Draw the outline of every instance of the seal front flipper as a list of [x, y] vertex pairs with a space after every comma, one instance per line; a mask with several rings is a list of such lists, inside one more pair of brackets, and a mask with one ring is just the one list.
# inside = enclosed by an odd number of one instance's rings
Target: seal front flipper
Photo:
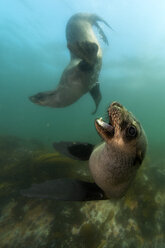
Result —
[[64, 201], [83, 201], [98, 200], [102, 200], [106, 199], [106, 198], [103, 191], [94, 183], [87, 182], [73, 179], [63, 178], [59, 178], [59, 179], [43, 182], [45, 183], [31, 185], [33, 186], [32, 187], [28, 189], [21, 190], [21, 194], [24, 196], [29, 197], [41, 198], [45, 198]]
[[93, 64], [96, 63], [97, 58], [98, 46], [95, 42], [83, 41], [80, 42], [70, 43], [67, 44], [67, 46], [71, 53], [72, 53], [83, 60], [89, 63], [89, 64]]
[[88, 143], [78, 142], [54, 142], [53, 145], [56, 151], [60, 152], [60, 153], [65, 155], [73, 159], [74, 159], [85, 161], [90, 159], [89, 158], [94, 148], [94, 145]]
[[83, 60], [79, 62], [78, 67], [81, 71], [86, 72], [93, 72], [94, 68], [94, 65], [90, 64], [87, 62]]
[[89, 92], [90, 92], [90, 94], [92, 97], [95, 103], [96, 107], [94, 112], [91, 113], [94, 114], [95, 114], [97, 110], [99, 104], [101, 100], [101, 99], [100, 84], [98, 83], [96, 83]]

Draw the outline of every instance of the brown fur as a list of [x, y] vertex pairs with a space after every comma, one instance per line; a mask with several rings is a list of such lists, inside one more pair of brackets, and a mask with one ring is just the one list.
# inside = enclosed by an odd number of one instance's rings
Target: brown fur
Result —
[[[140, 124], [131, 113], [126, 110], [121, 104], [115, 102], [110, 105], [109, 112], [110, 126], [114, 127], [113, 133], [110, 133], [100, 125], [96, 122], [96, 128], [98, 132], [105, 141], [100, 145], [96, 147], [91, 155], [89, 162], [89, 166], [93, 177], [96, 183], [105, 193], [108, 198], [115, 198], [122, 197], [126, 192], [136, 174], [137, 170], [141, 164], [144, 158], [146, 152], [147, 142], [145, 134]], [[137, 131], [134, 133], [135, 129]], [[130, 136], [129, 131], [131, 134]]]

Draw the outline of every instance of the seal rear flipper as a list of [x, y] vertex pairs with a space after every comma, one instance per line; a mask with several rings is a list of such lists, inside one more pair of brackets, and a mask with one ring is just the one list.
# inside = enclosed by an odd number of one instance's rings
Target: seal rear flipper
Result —
[[41, 198], [45, 198], [64, 201], [84, 201], [97, 200], [101, 200], [106, 199], [106, 198], [103, 191], [94, 183], [87, 182], [73, 179], [63, 178], [49, 181], [39, 184], [34, 184], [28, 189], [21, 190], [21, 194], [24, 196], [28, 197]]
[[57, 151], [73, 159], [81, 160], [84, 161], [89, 160], [89, 158], [94, 148], [94, 145], [92, 144], [80, 142], [55, 142], [54, 141], [53, 146], [55, 149]]
[[90, 94], [92, 97], [95, 103], [96, 107], [94, 112], [91, 113], [94, 114], [95, 114], [99, 105], [99, 104], [101, 100], [101, 99], [100, 84], [98, 83], [96, 83], [89, 92], [90, 92]]
[[105, 34], [101, 28], [98, 24], [99, 23], [95, 23], [95, 25], [97, 28], [101, 38], [107, 46], [108, 45], [109, 45], [108, 39], [107, 38]]
[[98, 49], [98, 45], [94, 42], [85, 41], [81, 41], [81, 42], [72, 43], [68, 43], [67, 45], [70, 52], [74, 54], [78, 57], [92, 65], [92, 64], [96, 63]]
[[96, 15], [91, 15], [91, 17], [93, 21], [93, 25], [95, 25], [98, 30], [99, 33], [101, 37], [105, 43], [105, 44], [109, 45], [108, 40], [106, 36], [101, 28], [98, 24], [97, 21], [103, 22], [104, 24], [112, 30], [113, 30], [111, 26], [103, 19], [100, 17]]

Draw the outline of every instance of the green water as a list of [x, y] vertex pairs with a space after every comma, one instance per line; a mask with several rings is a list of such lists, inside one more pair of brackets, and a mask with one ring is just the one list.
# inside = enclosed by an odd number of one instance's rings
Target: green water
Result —
[[[75, 1], [70, 2], [64, 1], [46, 1], [17, 1], [13, 2], [9, 0], [1, 4], [0, 13], [1, 11], [0, 24], [1, 28], [0, 37], [0, 83], [1, 89], [0, 94], [0, 113], [1, 117], [0, 126], [1, 133], [16, 135], [22, 137], [30, 137], [39, 139], [50, 144], [53, 140], [74, 139], [82, 139], [95, 142], [99, 140], [94, 128], [93, 122], [96, 117], [103, 116], [109, 104], [115, 100], [119, 101], [135, 114], [135, 116], [140, 120], [146, 131], [150, 143], [161, 145], [164, 141], [165, 133], [164, 127], [165, 121], [163, 113], [165, 104], [164, 91], [164, 30], [165, 19], [163, 15], [163, 10], [165, 6], [161, 0], [159, 4], [154, 1], [147, 1], [145, 4], [141, 1], [134, 4], [129, 1], [126, 4], [121, 1], [113, 2], [104, 1], [109, 6], [105, 9], [104, 4], [99, 1], [90, 1], [79, 4]], [[113, 27], [114, 31], [110, 30], [104, 26], [103, 27], [109, 41], [109, 48], [100, 40], [103, 52], [103, 64], [100, 76], [101, 90], [103, 98], [97, 113], [93, 117], [91, 114], [94, 108], [94, 104], [88, 93], [81, 98], [81, 99], [71, 106], [61, 109], [51, 109], [48, 107], [42, 107], [32, 104], [27, 97], [38, 92], [55, 89], [63, 70], [69, 61], [69, 53], [66, 47], [65, 32], [65, 26], [71, 15], [80, 11], [85, 11], [96, 13], [104, 18]]]
[[[21, 160], [24, 155], [32, 159], [27, 151], [33, 152], [37, 149], [46, 152], [53, 152], [52, 141], [72, 140], [89, 142], [95, 144], [101, 140], [94, 127], [94, 119], [105, 115], [107, 108], [112, 101], [118, 101], [134, 114], [141, 123], [146, 133], [148, 140], [147, 166], [152, 168], [161, 165], [161, 179], [164, 172], [165, 118], [164, 112], [165, 106], [165, 86], [164, 82], [165, 74], [164, 66], [165, 60], [165, 53], [164, 46], [165, 36], [164, 32], [165, 20], [164, 14], [165, 10], [165, 4], [163, 0], [148, 0], [144, 1], [100, 0], [71, 1], [35, 0], [8, 0], [0, 2], [0, 137], [6, 137], [1, 140], [1, 157], [0, 162], [2, 167], [1, 180], [8, 185], [16, 179], [8, 178], [3, 169], [12, 167], [12, 161]], [[95, 115], [91, 114], [95, 107], [94, 103], [89, 94], [83, 96], [76, 102], [70, 106], [58, 109], [38, 106], [29, 101], [28, 97], [42, 91], [53, 90], [57, 86], [62, 72], [70, 60], [65, 37], [65, 27], [69, 17], [78, 12], [84, 12], [95, 13], [104, 18], [112, 27], [113, 31], [101, 25], [109, 41], [109, 47], [98, 37], [103, 51], [103, 64], [99, 79], [102, 95], [102, 100]], [[37, 224], [37, 228], [42, 227], [41, 235], [46, 235], [38, 242], [34, 243], [34, 247], [77, 247], [80, 241], [83, 248], [92, 247], [104, 248], [119, 247], [115, 233], [112, 240], [108, 237], [101, 238], [99, 234], [106, 221], [100, 222], [99, 228], [93, 219], [76, 234], [77, 228], [89, 217], [87, 213], [93, 207], [97, 212], [97, 204], [90, 207], [85, 210], [79, 211], [82, 205], [69, 203], [57, 203], [47, 202], [48, 208], [44, 209], [44, 202], [23, 200], [20, 195], [13, 199], [9, 185], [9, 191], [5, 188], [5, 199], [1, 208], [2, 213], [1, 217], [2, 225], [8, 209], [19, 208], [20, 212], [26, 207], [30, 209], [41, 207], [32, 213], [35, 221], [42, 217], [45, 210], [47, 218]], [[145, 243], [145, 239], [149, 240], [153, 233], [160, 218], [155, 217], [152, 232], [147, 225], [143, 228], [139, 224], [142, 237], [134, 234], [138, 240], [137, 245], [132, 241], [127, 245], [120, 247], [152, 247], [150, 243]], [[5, 236], [0, 236], [3, 241], [4, 247], [30, 247], [28, 241], [31, 237], [28, 230], [28, 237], [16, 244], [13, 232], [7, 225], [4, 235], [10, 234], [11, 241], [5, 245]], [[23, 186], [22, 182], [26, 176], [26, 168], [20, 170], [20, 164], [29, 165], [27, 161], [13, 164], [19, 171], [12, 176], [21, 180], [15, 188], [16, 193]], [[44, 181], [44, 174], [40, 177], [42, 167], [34, 174], [32, 168], [28, 174], [27, 184]], [[11, 214], [7, 212], [10, 217], [11, 224], [16, 220], [18, 224], [13, 224], [19, 234], [20, 222], [18, 213]], [[153, 226], [148, 216], [141, 214], [144, 209], [140, 208], [140, 213], [135, 214], [138, 222], [139, 215], [143, 216], [146, 222]], [[155, 242], [153, 247], [165, 247], [164, 236]], [[158, 185], [151, 194], [154, 198], [157, 191], [164, 192], [164, 183]], [[49, 217], [60, 213], [57, 224], [49, 222]], [[145, 201], [139, 197], [138, 202], [143, 202], [146, 208], [150, 206], [150, 199]], [[18, 142], [9, 143], [10, 139], [22, 139], [23, 145]], [[65, 233], [72, 228], [70, 235], [75, 234], [71, 241]], [[33, 145], [25, 145], [27, 139], [35, 141]], [[26, 219], [25, 215], [21, 226], [28, 225]], [[52, 228], [48, 236], [46, 233], [47, 225]], [[60, 217], [65, 224], [60, 226], [60, 232], [56, 228], [61, 224]], [[37, 233], [32, 233], [33, 239], [37, 240]], [[159, 207], [151, 203], [153, 211]], [[134, 216], [127, 211], [127, 219]], [[48, 168], [47, 178], [51, 178], [51, 173]], [[34, 147], [35, 142], [39, 142], [40, 146]], [[102, 211], [102, 207], [98, 205], [98, 211]], [[67, 210], [69, 212], [72, 217], [67, 217]], [[163, 231], [165, 222], [160, 225]], [[42, 213], [38, 218], [36, 212]], [[164, 208], [164, 202], [159, 205]], [[121, 240], [129, 239], [125, 236]], [[2, 182], [1, 189], [5, 187]], [[97, 232], [96, 238], [93, 231]], [[148, 188], [147, 194], [151, 192]], [[20, 150], [22, 145], [24, 149]], [[144, 234], [148, 233], [149, 237]]]

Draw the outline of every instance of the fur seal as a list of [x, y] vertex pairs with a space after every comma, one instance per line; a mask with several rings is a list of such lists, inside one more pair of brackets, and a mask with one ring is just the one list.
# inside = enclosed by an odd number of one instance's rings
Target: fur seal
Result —
[[66, 32], [67, 46], [70, 52], [70, 62], [63, 72], [58, 85], [56, 89], [52, 91], [42, 92], [29, 97], [32, 102], [42, 106], [47, 106], [57, 108], [65, 107], [72, 104], [78, 100], [81, 96], [88, 92], [90, 93], [95, 103], [96, 107], [95, 113], [101, 99], [101, 95], [99, 87], [98, 79], [101, 68], [102, 62], [102, 53], [100, 45], [93, 30], [93, 26], [96, 26], [104, 42], [108, 45], [108, 41], [103, 31], [100, 27], [97, 22], [100, 21], [102, 22], [110, 28], [107, 22], [106, 22], [100, 17], [94, 14], [79, 13], [72, 16], [69, 20], [66, 27]]
[[36, 185], [34, 185], [29, 189], [23, 191], [23, 195], [32, 197], [51, 198], [58, 200], [86, 201], [89, 200], [101, 200], [109, 198], [121, 198], [126, 192], [135, 176], [138, 169], [142, 163], [146, 153], [147, 141], [144, 131], [140, 124], [130, 112], [118, 102], [113, 102], [108, 109], [109, 123], [104, 122], [102, 118], [96, 120], [95, 125], [97, 131], [104, 141], [95, 147], [91, 144], [78, 142], [64, 142], [54, 143], [55, 149], [66, 155], [76, 159], [87, 160], [89, 159], [89, 168], [95, 183], [86, 182], [78, 180], [72, 179], [61, 178]]

